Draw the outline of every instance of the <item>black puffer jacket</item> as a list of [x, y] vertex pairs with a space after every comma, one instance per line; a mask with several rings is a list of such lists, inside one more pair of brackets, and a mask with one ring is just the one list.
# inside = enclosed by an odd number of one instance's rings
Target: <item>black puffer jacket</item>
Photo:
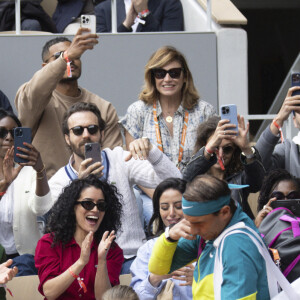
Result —
[[[38, 20], [40, 24], [43, 32], [44, 31], [55, 33], [57, 32], [56, 27], [54, 23], [50, 17], [44, 10], [40, 4], [40, 0], [36, 1], [30, 1], [21, 2], [21, 21], [28, 19], [33, 19]], [[15, 21], [15, 3], [10, 1], [0, 2], [0, 31], [8, 31], [14, 29]]]

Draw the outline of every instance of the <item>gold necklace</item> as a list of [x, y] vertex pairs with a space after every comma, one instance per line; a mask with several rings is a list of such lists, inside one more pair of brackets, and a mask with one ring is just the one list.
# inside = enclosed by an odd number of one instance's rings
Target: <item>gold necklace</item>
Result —
[[173, 119], [171, 115], [169, 115], [165, 118], [168, 123], [172, 123], [173, 121]]

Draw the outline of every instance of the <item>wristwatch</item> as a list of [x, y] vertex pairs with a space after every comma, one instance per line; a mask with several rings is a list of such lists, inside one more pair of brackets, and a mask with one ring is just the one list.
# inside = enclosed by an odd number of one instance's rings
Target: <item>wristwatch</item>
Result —
[[170, 227], [166, 227], [165, 230], [165, 237], [168, 241], [173, 242], [179, 242], [176, 240], [172, 239], [169, 235], [169, 233]]
[[252, 153], [247, 155], [243, 152], [240, 154], [246, 157], [248, 159], [254, 158], [256, 155], [256, 150], [252, 145], [251, 148]]

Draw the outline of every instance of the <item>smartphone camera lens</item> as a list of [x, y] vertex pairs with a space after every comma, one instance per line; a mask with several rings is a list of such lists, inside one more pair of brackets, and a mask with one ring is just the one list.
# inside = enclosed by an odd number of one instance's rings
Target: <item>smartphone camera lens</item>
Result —
[[229, 107], [225, 106], [227, 107], [222, 107], [222, 114], [228, 114], [229, 112]]
[[14, 134], [18, 137], [21, 137], [23, 134], [23, 132], [21, 128], [16, 128], [14, 132], [16, 133]]
[[92, 150], [92, 146], [88, 144], [87, 143], [85, 147], [86, 151], [91, 151]]

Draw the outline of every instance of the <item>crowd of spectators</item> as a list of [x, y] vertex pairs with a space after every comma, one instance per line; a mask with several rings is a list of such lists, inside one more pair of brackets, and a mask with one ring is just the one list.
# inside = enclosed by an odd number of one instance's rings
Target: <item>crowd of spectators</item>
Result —
[[[292, 141], [283, 138], [281, 127], [292, 113], [295, 127], [300, 128], [300, 96], [294, 93], [299, 87], [290, 88], [279, 112], [260, 137], [256, 145], [251, 146], [248, 136], [249, 126], [239, 114], [237, 126], [217, 116], [216, 108], [200, 97], [184, 55], [172, 46], [164, 46], [153, 53], [146, 64], [144, 85], [138, 99], [129, 106], [125, 116], [119, 120], [115, 109], [111, 103], [79, 86], [78, 81], [81, 75], [81, 56], [98, 44], [98, 35], [80, 27], [80, 14], [96, 14], [98, 32], [110, 32], [110, 1], [75, 1], [59, 0], [53, 18], [57, 32], [76, 32], [72, 41], [64, 37], [51, 38], [42, 49], [42, 68], [16, 91], [15, 104], [18, 118], [14, 113], [6, 96], [0, 90], [0, 243], [1, 249], [0, 284], [5, 284], [15, 276], [38, 275], [40, 282], [38, 291], [48, 299], [190, 299], [208, 298], [235, 299], [269, 299], [274, 292], [269, 284], [272, 279], [260, 247], [266, 250], [258, 228], [273, 208], [272, 202], [285, 199], [299, 199], [299, 136]], [[117, 1], [118, 19], [118, 31], [161, 31], [184, 30], [181, 1], [127, 0]], [[14, 148], [15, 127], [29, 127], [32, 132], [32, 143], [24, 143], [22, 147]], [[252, 211], [248, 202], [248, 195], [259, 191], [258, 214]], [[119, 274], [132, 274], [131, 287], [119, 286]], [[86, 145], [97, 145], [99, 159], [86, 157]], [[16, 157], [23, 159], [21, 163], [15, 164]], [[5, 285], [0, 291], [5, 298]]]

